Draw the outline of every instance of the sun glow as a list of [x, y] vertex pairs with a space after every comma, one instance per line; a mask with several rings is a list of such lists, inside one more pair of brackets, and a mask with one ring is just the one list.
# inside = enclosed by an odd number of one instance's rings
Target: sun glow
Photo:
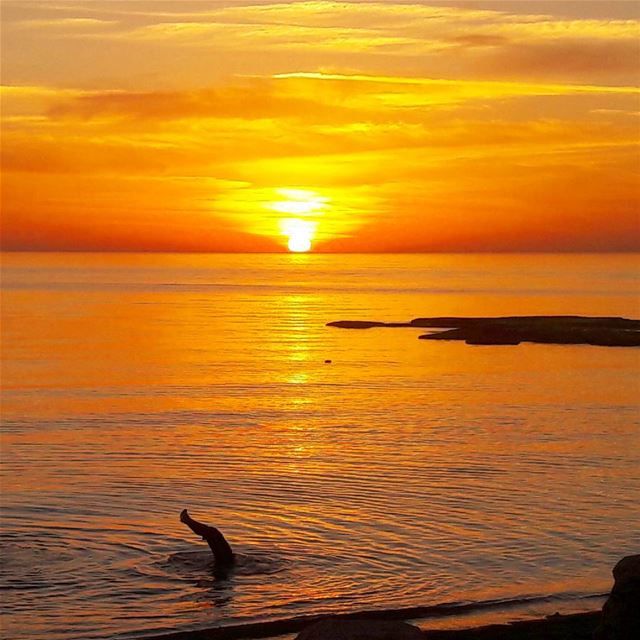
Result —
[[287, 238], [287, 246], [290, 252], [304, 253], [311, 250], [313, 238], [316, 234], [319, 222], [318, 218], [322, 216], [329, 207], [329, 198], [322, 196], [311, 190], [288, 188], [280, 188], [275, 190], [275, 194], [287, 199], [269, 202], [266, 207], [276, 212], [300, 216], [280, 219], [279, 224], [281, 234]]
[[271, 202], [268, 206], [273, 210], [284, 213], [303, 216], [320, 213], [328, 207], [328, 198], [321, 196], [311, 190], [282, 188], [275, 190], [278, 195], [283, 196], [286, 200]]
[[287, 246], [290, 251], [300, 253], [310, 251], [312, 244], [312, 237], [313, 239], [318, 222], [296, 218], [290, 218], [279, 221], [282, 233], [288, 238]]
[[311, 248], [311, 242], [310, 238], [302, 236], [291, 236], [288, 241], [288, 249], [293, 252], [308, 252]]

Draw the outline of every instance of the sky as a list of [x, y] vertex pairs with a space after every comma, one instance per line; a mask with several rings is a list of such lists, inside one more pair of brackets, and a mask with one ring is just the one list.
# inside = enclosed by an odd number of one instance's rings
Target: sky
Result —
[[634, 251], [640, 249], [640, 2], [607, 0], [553, 1], [370, 1], [2, 0], [2, 247], [7, 250], [225, 251], [428, 252], [509, 251]]

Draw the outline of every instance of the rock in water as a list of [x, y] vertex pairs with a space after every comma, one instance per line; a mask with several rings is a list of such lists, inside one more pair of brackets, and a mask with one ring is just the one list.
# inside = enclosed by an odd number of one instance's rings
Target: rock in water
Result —
[[407, 323], [387, 323], [374, 321], [346, 320], [327, 323], [327, 326], [351, 329], [366, 329], [376, 327], [401, 327], [445, 329], [445, 330], [418, 336], [424, 340], [463, 340], [470, 345], [517, 345], [523, 342], [531, 342], [549, 344], [584, 344], [600, 346], [640, 347], [640, 320], [616, 317], [552, 316], [508, 316], [506, 317], [450, 317], [416, 318]]
[[595, 635], [596, 640], [638, 640], [640, 636], [640, 555], [626, 556], [619, 561], [613, 569], [614, 583], [611, 593], [603, 607], [601, 624]]
[[423, 640], [424, 636], [418, 628], [407, 623], [398, 621], [374, 620], [326, 619], [313, 624], [299, 632], [296, 640]]
[[336, 321], [327, 323], [326, 327], [327, 326], [352, 329], [366, 329], [376, 327], [383, 327], [387, 325], [383, 322], [373, 321], [345, 320], [343, 321]]

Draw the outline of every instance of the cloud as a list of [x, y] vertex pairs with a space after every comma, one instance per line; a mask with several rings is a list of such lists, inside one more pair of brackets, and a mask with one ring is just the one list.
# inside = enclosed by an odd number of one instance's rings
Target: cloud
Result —
[[[634, 122], [613, 121], [600, 110], [613, 108], [633, 111], [640, 89], [629, 87], [503, 82], [477, 82], [379, 76], [313, 73], [280, 75], [272, 78], [242, 79], [228, 85], [192, 91], [113, 92], [61, 91], [35, 87], [9, 88], [8, 98], [37, 97], [40, 109], [28, 111], [22, 102], [18, 111], [10, 101], [9, 118], [4, 120], [3, 156], [6, 170], [67, 173], [78, 172], [171, 175], [211, 175], [220, 168], [279, 159], [301, 159], [303, 171], [310, 172], [310, 158], [347, 157], [366, 164], [357, 154], [381, 154], [390, 150], [425, 149], [440, 162], [443, 158], [433, 154], [448, 149], [470, 153], [488, 147], [535, 149], [593, 145], [621, 145], [635, 141]], [[577, 118], [580, 100], [584, 101], [582, 120]], [[524, 108], [530, 100], [537, 100], [537, 107]], [[562, 103], [572, 99], [563, 110]]]
[[468, 33], [470, 34], [455, 36], [449, 41], [453, 44], [465, 48], [493, 47], [507, 45], [510, 41], [508, 37], [501, 35], [477, 33]]
[[3, 17], [6, 78], [13, 84], [56, 82], [70, 86], [107, 86], [111, 88], [153, 87], [162, 89], [200, 87], [233, 74], [260, 75], [331, 68], [343, 71], [350, 68], [366, 75], [407, 75], [464, 80], [516, 79], [518, 74], [541, 81], [563, 80], [569, 83], [630, 85], [638, 82], [638, 71], [634, 66], [639, 28], [638, 20], [562, 17], [545, 14], [555, 6], [551, 3], [521, 3], [485, 4], [495, 9], [479, 9], [480, 5], [455, 6], [454, 2], [435, 7], [432, 3], [389, 1], [381, 2], [291, 1], [187, 3], [111, 2], [30, 4], [9, 3], [8, 18]]
[[3, 99], [22, 98], [46, 98], [71, 97], [85, 95], [85, 91], [74, 89], [66, 89], [54, 87], [41, 86], [21, 85], [16, 86], [10, 85], [0, 85], [0, 95]]
[[476, 58], [476, 66], [485, 71], [494, 71], [502, 69], [504, 73], [516, 77], [541, 78], [556, 77], [564, 78], [569, 77], [579, 80], [586, 78], [598, 78], [610, 83], [615, 82], [622, 77], [640, 81], [640, 39], [614, 41], [565, 38], [566, 39], [536, 42], [510, 42], [483, 58]]
[[17, 26], [26, 28], [66, 30], [69, 29], [74, 30], [91, 31], [96, 28], [112, 27], [119, 23], [114, 20], [108, 20], [84, 17], [74, 17], [72, 18], [60, 18], [40, 19], [26, 20], [18, 22]]
[[268, 79], [249, 79], [223, 87], [190, 91], [112, 92], [86, 92], [57, 102], [49, 108], [48, 113], [52, 118], [80, 118], [87, 119], [99, 117], [130, 119], [175, 120], [195, 118], [264, 119], [278, 117], [302, 117], [306, 114], [313, 114], [315, 118], [336, 120], [338, 111], [348, 110], [348, 105], [324, 104], [323, 100], [313, 96], [311, 92], [302, 90], [296, 93], [279, 88], [275, 81]]
[[77, 37], [78, 27], [87, 26], [86, 37], [118, 39], [125, 41], [170, 46], [187, 45], [220, 51], [286, 51], [362, 53], [408, 56], [430, 54], [447, 56], [449, 47], [476, 49], [480, 47], [501, 47], [518, 42], [525, 46], [569, 44], [573, 42], [612, 43], [623, 40], [630, 46], [638, 38], [639, 26], [636, 20], [569, 19], [537, 14], [391, 2], [337, 2], [327, 0], [304, 2], [274, 2], [270, 4], [224, 3], [213, 9], [206, 3], [201, 10], [145, 11], [117, 9], [120, 28], [97, 34], [94, 28], [98, 24], [113, 25], [112, 16], [37, 20], [27, 21], [35, 28], [45, 26], [70, 27], [70, 36]]
[[[355, 52], [378, 51], [392, 52], [403, 51], [416, 46], [416, 41], [412, 38], [365, 28], [319, 27], [296, 25], [202, 22], [181, 22], [179, 23], [162, 23], [145, 26], [123, 35], [126, 39], [145, 42], [168, 42], [173, 41], [183, 46], [187, 45], [233, 51], [239, 48], [245, 50], [302, 50]], [[424, 50], [428, 43], [422, 42], [419, 50]]]
[[415, 91], [434, 96], [440, 92], [449, 96], [454, 102], [481, 97], [496, 98], [514, 97], [518, 96], [590, 94], [640, 94], [640, 88], [633, 86], [619, 86], [580, 84], [552, 84], [540, 82], [533, 82], [466, 80], [458, 80], [392, 76], [378, 76], [357, 74], [302, 73], [277, 74], [273, 77], [279, 79], [291, 79], [295, 78], [331, 82], [360, 83], [366, 92], [366, 84], [406, 89], [407, 93]]

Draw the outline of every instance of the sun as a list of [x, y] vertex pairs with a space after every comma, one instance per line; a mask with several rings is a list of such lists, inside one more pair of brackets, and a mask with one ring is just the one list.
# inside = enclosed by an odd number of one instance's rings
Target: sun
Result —
[[287, 243], [288, 248], [291, 252], [302, 253], [310, 251], [312, 245], [312, 241], [316, 233], [317, 225], [317, 221], [300, 218], [287, 218], [279, 221], [280, 231], [288, 240]]
[[[270, 201], [264, 204], [265, 208], [281, 214], [276, 217], [279, 233], [287, 239], [287, 246], [289, 251], [297, 253], [309, 252], [312, 248], [313, 241], [317, 234], [320, 221], [330, 207], [330, 199], [314, 191], [294, 188], [273, 189], [273, 193], [283, 199]], [[287, 214], [291, 217], [279, 217], [283, 214]]]
[[288, 245], [288, 249], [292, 252], [301, 253], [308, 252], [311, 248], [311, 239], [309, 236], [302, 234], [294, 234], [289, 236]]

